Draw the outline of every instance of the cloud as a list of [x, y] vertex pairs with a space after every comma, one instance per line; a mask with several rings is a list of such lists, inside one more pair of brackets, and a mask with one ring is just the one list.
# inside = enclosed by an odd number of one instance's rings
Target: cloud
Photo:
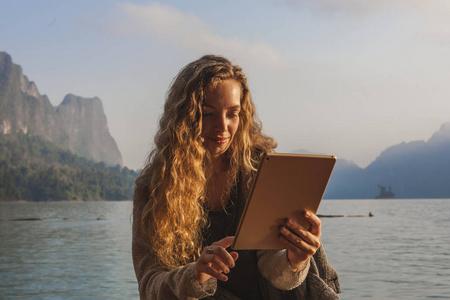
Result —
[[431, 1], [415, 0], [378, 0], [374, 1], [366, 0], [284, 0], [288, 4], [294, 6], [312, 10], [316, 12], [335, 13], [340, 13], [355, 16], [362, 16], [374, 14], [388, 10], [402, 10], [423, 12], [427, 12], [433, 14], [437, 12], [448, 14], [450, 13], [450, 1], [446, 0], [435, 0]]
[[450, 1], [446, 0], [435, 0], [431, 1], [417, 0], [284, 0], [289, 7], [304, 11], [308, 11], [314, 14], [323, 16], [327, 18], [335, 17], [344, 19], [348, 21], [363, 21], [368, 18], [375, 17], [385, 14], [400, 18], [405, 25], [407, 23], [413, 26], [420, 24], [420, 29], [415, 28], [416, 32], [424, 41], [428, 41], [443, 46], [449, 45], [450, 37]]
[[223, 55], [235, 59], [254, 62], [263, 66], [277, 68], [286, 68], [289, 64], [286, 59], [271, 45], [263, 41], [247, 41], [234, 36], [234, 38], [224, 37], [214, 32], [212, 26], [204, 22], [195, 15], [185, 13], [170, 6], [154, 3], [147, 5], [138, 5], [130, 3], [121, 4], [121, 10], [125, 13], [127, 26], [125, 30], [142, 32], [167, 43], [172, 43], [179, 47], [199, 52], [202, 54], [211, 53]]

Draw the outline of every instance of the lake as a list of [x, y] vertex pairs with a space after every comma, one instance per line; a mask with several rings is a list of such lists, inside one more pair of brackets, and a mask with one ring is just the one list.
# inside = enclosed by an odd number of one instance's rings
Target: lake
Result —
[[[131, 257], [131, 201], [119, 202], [61, 202], [39, 203], [0, 203], [0, 260], [0, 299], [139, 299]], [[352, 217], [322, 218], [323, 230], [322, 241], [330, 261], [339, 273], [342, 290], [341, 299], [450, 299], [450, 199], [421, 199], [417, 200], [323, 200], [318, 215], [368, 215], [370, 211], [375, 217]], [[27, 218], [40, 218], [34, 221], [12, 221]]]

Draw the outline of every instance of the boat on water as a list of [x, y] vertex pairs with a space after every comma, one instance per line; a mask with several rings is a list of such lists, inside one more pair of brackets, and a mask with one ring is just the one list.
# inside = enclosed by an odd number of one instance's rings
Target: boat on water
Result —
[[380, 194], [374, 198], [377, 199], [395, 199], [395, 195], [393, 191], [391, 186], [388, 186], [388, 190], [386, 190], [386, 187], [382, 185], [378, 185], [378, 186], [380, 189]]

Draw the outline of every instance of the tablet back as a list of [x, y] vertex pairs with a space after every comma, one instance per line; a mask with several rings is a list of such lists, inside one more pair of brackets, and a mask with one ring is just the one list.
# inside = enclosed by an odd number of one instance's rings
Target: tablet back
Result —
[[286, 218], [293, 218], [307, 229], [310, 225], [303, 215], [305, 210], [316, 213], [324, 193], [336, 160], [336, 156], [303, 155], [297, 154], [267, 154], [262, 160], [238, 227], [232, 248], [237, 250], [250, 249], [281, 249], [285, 248], [279, 239], [279, 226], [283, 224]]

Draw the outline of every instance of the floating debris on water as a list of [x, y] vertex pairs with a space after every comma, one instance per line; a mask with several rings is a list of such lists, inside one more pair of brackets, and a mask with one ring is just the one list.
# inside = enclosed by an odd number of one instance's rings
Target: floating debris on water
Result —
[[374, 217], [374, 216], [370, 211], [368, 215], [326, 215], [318, 214], [316, 215], [320, 218], [325, 218], [342, 217]]

